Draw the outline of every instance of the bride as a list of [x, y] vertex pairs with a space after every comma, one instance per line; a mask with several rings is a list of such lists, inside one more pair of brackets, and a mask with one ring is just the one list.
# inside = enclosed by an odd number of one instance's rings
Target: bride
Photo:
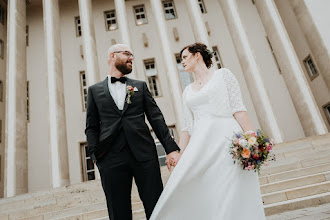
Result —
[[194, 73], [196, 80], [185, 88], [183, 95], [184, 121], [179, 145], [182, 155], [177, 165], [174, 161], [167, 161], [169, 165], [175, 166], [173, 171], [150, 219], [155, 220], [223, 220], [252, 219], [259, 220], [265, 218], [257, 174], [252, 171], [242, 170], [238, 165], [234, 164], [228, 150], [231, 138], [235, 132], [252, 130], [252, 126], [241, 97], [241, 92], [237, 81], [231, 71], [224, 68], [214, 71], [210, 70], [212, 63], [212, 54], [204, 44], [197, 43], [184, 47], [180, 54], [185, 71]]

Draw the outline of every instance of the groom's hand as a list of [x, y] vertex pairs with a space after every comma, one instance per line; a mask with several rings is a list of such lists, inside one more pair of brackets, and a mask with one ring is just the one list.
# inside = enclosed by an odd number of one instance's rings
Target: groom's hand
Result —
[[165, 162], [167, 165], [167, 167], [169, 171], [171, 170], [171, 166], [175, 167], [180, 159], [181, 155], [181, 154], [176, 151], [175, 151], [171, 152], [171, 153], [167, 155], [167, 158]]

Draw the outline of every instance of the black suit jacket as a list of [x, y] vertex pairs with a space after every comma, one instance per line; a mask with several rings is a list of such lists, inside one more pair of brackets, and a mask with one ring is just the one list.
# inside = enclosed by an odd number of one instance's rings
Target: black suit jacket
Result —
[[[117, 139], [122, 131], [133, 154], [138, 161], [144, 161], [154, 159], [157, 155], [155, 144], [145, 120], [146, 116], [154, 131], [164, 148], [167, 154], [173, 151], [180, 150], [170, 135], [169, 130], [166, 124], [163, 116], [160, 110], [147, 87], [145, 82], [127, 78], [126, 84], [138, 89], [131, 97], [131, 104], [127, 104], [126, 99], [124, 108], [121, 112], [116, 105], [109, 91], [108, 84], [107, 77], [104, 81], [94, 84], [88, 88], [86, 123], [85, 135], [87, 136], [88, 148], [91, 154], [91, 158], [95, 161], [112, 149], [118, 149], [118, 146], [123, 142]], [[119, 138], [123, 138], [122, 134]]]

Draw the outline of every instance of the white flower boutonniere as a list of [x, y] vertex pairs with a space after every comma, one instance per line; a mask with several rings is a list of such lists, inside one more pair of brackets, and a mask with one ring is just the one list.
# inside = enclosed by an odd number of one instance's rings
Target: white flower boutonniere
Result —
[[134, 93], [134, 88], [132, 86], [128, 85], [126, 88], [127, 94], [127, 99], [126, 100], [127, 104], [131, 104], [132, 102], [131, 101], [131, 97]]

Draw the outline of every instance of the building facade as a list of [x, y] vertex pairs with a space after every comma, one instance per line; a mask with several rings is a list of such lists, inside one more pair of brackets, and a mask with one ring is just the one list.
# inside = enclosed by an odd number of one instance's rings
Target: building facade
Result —
[[[162, 111], [173, 137], [179, 139], [182, 114], [182, 90], [193, 81], [193, 75], [184, 71], [178, 55], [183, 46], [196, 42], [203, 42], [216, 52], [213, 69], [225, 67], [234, 73], [240, 84], [245, 105], [255, 128], [262, 128], [279, 143], [327, 133], [330, 128], [330, 31], [328, 27], [330, 17], [326, 9], [330, 7], [330, 1], [324, 0], [148, 0], [0, 0], [0, 197], [10, 197], [22, 193], [48, 190], [61, 186], [99, 178], [99, 175], [86, 150], [85, 123], [87, 90], [88, 86], [105, 79], [108, 73], [106, 50], [115, 43], [129, 44], [134, 53], [133, 72], [130, 77], [146, 81], [152, 94]], [[166, 157], [154, 133], [161, 164]]]

